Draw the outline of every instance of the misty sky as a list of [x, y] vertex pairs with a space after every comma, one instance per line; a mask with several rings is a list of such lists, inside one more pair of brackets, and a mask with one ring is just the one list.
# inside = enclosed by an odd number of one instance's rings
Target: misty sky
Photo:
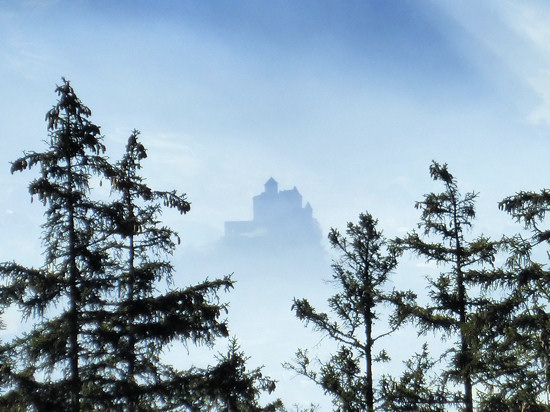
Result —
[[4, 192], [0, 199], [0, 259], [41, 264], [39, 233], [43, 209], [37, 202], [31, 204], [25, 188], [33, 173], [10, 176], [9, 163], [27, 150], [42, 150], [47, 135], [44, 115], [56, 101], [54, 90], [63, 75], [70, 80], [81, 100], [93, 110], [92, 121], [101, 126], [110, 157], [117, 160], [132, 129], [139, 129], [149, 155], [143, 171], [152, 187], [187, 192], [193, 211], [183, 218], [167, 212], [165, 219], [181, 234], [184, 249], [201, 250], [221, 238], [225, 220], [250, 220], [252, 213], [251, 197], [261, 192], [265, 181], [272, 175], [284, 190], [296, 186], [310, 204], [325, 236], [331, 226], [340, 228], [366, 210], [373, 214], [389, 237], [413, 228], [419, 216], [413, 203], [437, 187], [429, 180], [428, 167], [432, 159], [447, 163], [464, 191], [479, 191], [477, 231], [497, 236], [505, 230], [520, 230], [496, 207], [499, 200], [518, 191], [548, 187], [550, 170], [550, 3], [540, 0], [458, 0], [355, 0], [343, 2], [324, 0], [237, 1], [59, 0], [0, 0], [0, 134], [3, 145], [0, 155], [0, 182]]

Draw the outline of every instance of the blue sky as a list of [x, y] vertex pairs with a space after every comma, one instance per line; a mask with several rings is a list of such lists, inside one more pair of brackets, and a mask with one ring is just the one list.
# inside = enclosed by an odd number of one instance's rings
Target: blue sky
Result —
[[[497, 176], [508, 181], [525, 168], [523, 163], [546, 144], [545, 92], [548, 61], [545, 51], [542, 3], [466, 2], [459, 8], [454, 2], [398, 1], [351, 2], [344, 7], [332, 2], [157, 2], [154, 6], [149, 2], [22, 2], [2, 2], [2, 87], [4, 91], [3, 136], [10, 136], [6, 161], [33, 147], [38, 136], [44, 135], [43, 114], [55, 100], [52, 90], [62, 75], [70, 79], [107, 137], [120, 145], [133, 127], [140, 129], [152, 155], [154, 174], [187, 192], [197, 207], [188, 220], [208, 223], [210, 235], [189, 236], [207, 239], [219, 235], [224, 220], [246, 217], [249, 199], [272, 174], [284, 185], [297, 185], [312, 204], [324, 228], [341, 224], [365, 208], [377, 207], [363, 200], [374, 197], [385, 205], [384, 196], [402, 196], [396, 188], [385, 194], [394, 180], [415, 179], [402, 190], [412, 189], [408, 203], [422, 193], [431, 159], [447, 162], [459, 177], [470, 178], [477, 191]], [[116, 158], [121, 149], [112, 142], [110, 154]], [[161, 160], [178, 169], [162, 170]]]
[[154, 187], [186, 192], [194, 207], [184, 219], [168, 213], [165, 218], [181, 232], [185, 248], [203, 248], [223, 235], [223, 221], [251, 218], [251, 197], [262, 191], [264, 182], [272, 175], [283, 189], [295, 186], [311, 204], [324, 233], [355, 218], [366, 209], [375, 215], [390, 237], [412, 228], [419, 218], [413, 202], [435, 188], [427, 175], [431, 159], [448, 163], [464, 191], [480, 191], [478, 231], [498, 235], [504, 230], [519, 230], [495, 205], [501, 198], [523, 189], [537, 189], [547, 186], [550, 127], [550, 5], [544, 1], [405, 0], [333, 1], [110, 1], [0, 0], [0, 134], [4, 142], [0, 157], [0, 182], [3, 187], [0, 258], [39, 264], [41, 207], [30, 203], [25, 188], [30, 175], [10, 176], [8, 163], [26, 150], [40, 150], [47, 133], [43, 115], [55, 102], [54, 88], [63, 75], [71, 80], [80, 98], [93, 110], [93, 121], [102, 127], [110, 157], [117, 159], [131, 130], [137, 127], [150, 154], [144, 172]]

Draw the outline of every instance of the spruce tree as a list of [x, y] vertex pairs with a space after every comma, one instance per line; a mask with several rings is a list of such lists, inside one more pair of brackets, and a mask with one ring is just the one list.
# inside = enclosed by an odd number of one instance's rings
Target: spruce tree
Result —
[[11, 354], [15, 361], [10, 372], [10, 389], [2, 395], [3, 401], [11, 399], [23, 409], [25, 405], [36, 410], [53, 410], [80, 411], [83, 381], [94, 382], [97, 377], [87, 367], [93, 354], [88, 344], [97, 322], [93, 312], [102, 305], [102, 293], [110, 285], [103, 266], [106, 255], [98, 236], [103, 219], [102, 206], [89, 198], [90, 180], [93, 176], [104, 177], [110, 172], [103, 154], [105, 150], [99, 128], [88, 120], [92, 112], [79, 100], [69, 82], [63, 79], [63, 83], [55, 89], [60, 99], [46, 115], [49, 134], [49, 148], [43, 152], [30, 152], [12, 163], [12, 173], [39, 166], [41, 174], [28, 185], [32, 200], [36, 196], [46, 207], [46, 222], [43, 226], [45, 265], [39, 269], [28, 268], [13, 262], [1, 264], [0, 271], [3, 280], [2, 301], [17, 303], [25, 319], [35, 319], [32, 329], [10, 345]]
[[[46, 207], [46, 222], [43, 226], [45, 265], [37, 270], [10, 261], [1, 265], [0, 304], [4, 307], [18, 305], [31, 330], [0, 348], [0, 361], [5, 360], [0, 370], [0, 409], [8, 411], [202, 411], [210, 405], [239, 405], [238, 411], [256, 410], [260, 390], [273, 391], [275, 383], [257, 370], [247, 371], [245, 367], [246, 358], [233, 343], [227, 356], [219, 358], [219, 364], [208, 368], [196, 368], [190, 360], [188, 370], [180, 371], [162, 362], [161, 354], [173, 342], [212, 345], [217, 337], [228, 337], [227, 323], [223, 318], [228, 306], [219, 302], [218, 291], [233, 288], [232, 278], [207, 280], [180, 290], [172, 287], [173, 268], [168, 259], [180, 238], [172, 229], [162, 226], [158, 218], [163, 207], [186, 213], [191, 207], [185, 196], [172, 191], [153, 191], [138, 173], [146, 153], [136, 131], [131, 135], [123, 159], [114, 166], [107, 161], [99, 127], [88, 121], [91, 111], [82, 104], [67, 80], [56, 89], [60, 100], [46, 115], [50, 139], [48, 151], [27, 153], [12, 164], [12, 173], [40, 166], [40, 176], [30, 183], [31, 199], [36, 196]], [[111, 182], [114, 201], [101, 202], [90, 199], [92, 178]], [[222, 378], [226, 386], [219, 387]]]
[[442, 380], [462, 385], [463, 389], [460, 399], [465, 411], [472, 412], [474, 408], [474, 385], [480, 373], [485, 368], [482, 358], [482, 352], [476, 328], [478, 316], [492, 301], [481, 292], [484, 286], [484, 267], [492, 268], [498, 244], [483, 236], [470, 240], [466, 239], [466, 233], [472, 227], [475, 216], [475, 200], [478, 194], [471, 192], [462, 195], [459, 191], [456, 181], [446, 166], [433, 162], [430, 167], [430, 177], [444, 185], [444, 191], [440, 193], [429, 193], [415, 205], [421, 212], [419, 227], [422, 231], [419, 235], [415, 230], [404, 238], [396, 238], [396, 243], [402, 248], [413, 252], [428, 262], [433, 262], [447, 270], [442, 272], [434, 279], [429, 279], [429, 301], [427, 305], [402, 305], [400, 317], [409, 316], [418, 327], [421, 334], [430, 331], [441, 333], [442, 338], [446, 340], [455, 337], [457, 340], [445, 354], [453, 356], [448, 365], [443, 367]]
[[[397, 324], [387, 332], [376, 336], [373, 330], [374, 323], [379, 319], [380, 311], [379, 307], [396, 299], [396, 294], [390, 293], [385, 289], [388, 278], [397, 265], [397, 256], [394, 250], [389, 248], [382, 232], [377, 229], [377, 221], [369, 213], [360, 215], [358, 224], [348, 223], [346, 232], [348, 237], [341, 234], [335, 229], [330, 229], [329, 240], [332, 246], [341, 256], [333, 265], [333, 278], [340, 291], [328, 300], [328, 304], [338, 320], [331, 320], [328, 314], [316, 311], [306, 299], [295, 299], [293, 306], [297, 317], [307, 325], [311, 323], [314, 329], [326, 334], [338, 344], [339, 350], [326, 362], [318, 361], [320, 366], [317, 370], [313, 368], [309, 353], [305, 350], [299, 350], [294, 364], [286, 364], [287, 367], [312, 380], [333, 397], [333, 403], [344, 411], [374, 411], [376, 403], [373, 369], [373, 363], [377, 361], [386, 361], [390, 358], [384, 350], [374, 353], [374, 344], [397, 328]], [[408, 295], [403, 293], [400, 299], [406, 299]]]
[[[12, 366], [12, 360], [10, 356], [9, 346], [0, 341], [0, 388], [5, 388], [9, 386], [10, 382], [10, 378]], [[9, 410], [10, 406], [8, 405], [11, 403], [6, 403], [2, 402], [2, 398], [0, 396], [0, 410]], [[0, 330], [4, 330], [5, 326], [4, 322], [0, 320]], [[8, 301], [0, 302], [0, 306], [6, 306], [10, 303]], [[0, 311], [0, 316], [4, 313]], [[0, 296], [2, 295], [0, 292]]]
[[487, 353], [496, 367], [491, 370], [492, 389], [483, 395], [480, 410], [513, 409], [535, 411], [550, 411], [550, 311], [548, 307], [550, 302], [550, 274], [547, 264], [540, 261], [543, 256], [547, 257], [548, 244], [550, 240], [550, 230], [544, 227], [546, 213], [550, 207], [550, 192], [546, 189], [539, 192], [520, 192], [513, 196], [508, 197], [499, 203], [499, 208], [507, 212], [530, 232], [530, 237], [524, 238], [521, 234], [506, 239], [509, 256], [506, 266], [490, 280], [490, 285], [501, 292], [492, 309], [482, 321], [492, 327], [483, 329], [482, 337], [488, 349]]
[[445, 412], [448, 408], [448, 404], [455, 404], [460, 402], [459, 398], [448, 390], [444, 382], [440, 379], [437, 372], [438, 362], [433, 360], [430, 355], [427, 344], [424, 344], [420, 353], [416, 353], [413, 357], [405, 362], [405, 369], [400, 377], [396, 379], [387, 374], [383, 376], [380, 382], [380, 396], [382, 400], [381, 409], [387, 411], [391, 411], [395, 412], [399, 411], [406, 412], [412, 411], [421, 412]]
[[194, 368], [186, 372], [178, 371], [162, 362], [160, 356], [172, 342], [177, 342], [212, 345], [217, 337], [228, 337], [227, 323], [220, 318], [227, 309], [225, 304], [218, 304], [218, 290], [233, 288], [231, 277], [200, 283], [184, 289], [172, 288], [173, 265], [166, 259], [173, 253], [178, 237], [173, 230], [160, 224], [158, 217], [163, 207], [176, 209], [180, 214], [190, 211], [190, 205], [184, 195], [179, 195], [174, 191], [156, 191], [149, 188], [139, 173], [141, 161], [147, 157], [145, 148], [138, 140], [138, 132], [134, 131], [128, 141], [125, 155], [117, 165], [111, 182], [118, 199], [111, 204], [113, 242], [110, 252], [115, 263], [110, 269], [116, 273], [116, 293], [111, 293], [107, 311], [96, 335], [98, 346], [106, 347], [107, 361], [105, 387], [110, 389], [110, 407], [129, 412], [178, 409], [184, 406], [192, 410], [199, 407], [210, 383], [207, 372]]
[[220, 353], [217, 357], [218, 363], [206, 370], [209, 379], [212, 383], [203, 396], [207, 401], [202, 405], [202, 409], [226, 411], [231, 412], [264, 412], [287, 411], [279, 399], [265, 406], [260, 405], [260, 395], [264, 392], [271, 393], [275, 390], [276, 382], [270, 378], [263, 375], [260, 367], [249, 371], [246, 365], [248, 359], [233, 337], [230, 342], [226, 353]]

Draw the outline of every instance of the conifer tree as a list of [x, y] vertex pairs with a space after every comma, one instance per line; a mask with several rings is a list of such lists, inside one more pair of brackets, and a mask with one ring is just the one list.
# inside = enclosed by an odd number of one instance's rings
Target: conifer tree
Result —
[[456, 404], [460, 403], [460, 399], [446, 388], [445, 383], [439, 379], [436, 369], [438, 363], [431, 358], [429, 353], [427, 344], [424, 344], [421, 353], [417, 353], [410, 359], [405, 362], [405, 370], [400, 377], [396, 379], [388, 375], [384, 375], [380, 382], [380, 396], [383, 401], [380, 409], [395, 412], [399, 411], [406, 412], [410, 411], [425, 412], [445, 412], [448, 408], [448, 404]]
[[[0, 388], [6, 388], [9, 384], [12, 361], [10, 358], [9, 346], [0, 341]], [[1, 397], [0, 400], [0, 410], [8, 410], [7, 404], [5, 408], [4, 406]], [[4, 322], [0, 320], [0, 330], [4, 330], [5, 326]], [[9, 302], [1, 302], [0, 305], [5, 306]], [[0, 311], [0, 315], [4, 315], [2, 311]]]
[[86, 369], [92, 355], [88, 343], [97, 320], [94, 315], [94, 310], [102, 305], [102, 293], [110, 284], [104, 272], [105, 251], [98, 240], [98, 225], [103, 221], [102, 206], [89, 198], [90, 180], [93, 176], [107, 176], [109, 168], [103, 155], [105, 150], [99, 128], [89, 121], [91, 111], [81, 103], [68, 81], [64, 80], [57, 88], [58, 102], [46, 115], [49, 133], [49, 148], [43, 152], [30, 152], [12, 163], [12, 173], [39, 166], [41, 174], [28, 185], [31, 198], [37, 197], [46, 207], [46, 222], [43, 226], [43, 242], [45, 246], [45, 265], [39, 269], [28, 268], [16, 263], [4, 263], [0, 268], [3, 280], [2, 301], [15, 303], [19, 306], [25, 319], [35, 318], [32, 330], [11, 343], [12, 358], [17, 359], [10, 372], [10, 390], [3, 394], [3, 401], [13, 399], [22, 409], [27, 405], [37, 410], [51, 410], [80, 411], [83, 382], [95, 382], [94, 370]]
[[423, 230], [421, 234], [414, 231], [402, 239], [397, 238], [396, 243], [405, 250], [409, 250], [428, 261], [448, 270], [439, 274], [436, 279], [430, 279], [429, 292], [430, 301], [427, 306], [413, 305], [403, 305], [400, 309], [401, 317], [409, 316], [417, 325], [421, 334], [429, 331], [440, 332], [444, 339], [457, 338], [456, 343], [447, 351], [453, 357], [442, 373], [443, 383], [449, 380], [463, 386], [461, 402], [466, 412], [472, 412], [474, 408], [474, 385], [479, 374], [484, 368], [478, 336], [476, 329], [478, 315], [492, 301], [480, 292], [484, 285], [484, 266], [492, 267], [498, 244], [482, 236], [472, 240], [467, 240], [465, 234], [472, 226], [475, 215], [475, 199], [478, 195], [472, 192], [461, 195], [455, 179], [448, 170], [448, 166], [433, 162], [430, 168], [430, 177], [444, 185], [444, 192], [426, 194], [424, 200], [416, 203], [416, 208], [421, 211], [421, 219], [418, 227]]
[[500, 298], [496, 301], [492, 310], [482, 321], [486, 324], [492, 324], [491, 328], [483, 330], [482, 336], [488, 348], [487, 352], [491, 359], [491, 364], [496, 365], [489, 377], [492, 381], [493, 387], [483, 397], [479, 408], [486, 411], [498, 409], [541, 411], [550, 411], [550, 309], [550, 275], [547, 264], [540, 262], [550, 241], [550, 230], [544, 227], [546, 213], [550, 208], [550, 192], [545, 189], [538, 192], [520, 192], [513, 196], [508, 197], [499, 203], [499, 208], [507, 212], [518, 222], [523, 224], [531, 233], [529, 239], [518, 235], [505, 240], [510, 254], [505, 268], [490, 279], [491, 286], [500, 290]]
[[[206, 281], [181, 289], [171, 288], [173, 267], [166, 258], [171, 255], [179, 238], [173, 230], [160, 224], [158, 217], [163, 207], [174, 208], [181, 213], [189, 211], [190, 205], [183, 194], [150, 190], [138, 173], [146, 152], [135, 131], [130, 137], [124, 158], [114, 166], [105, 159], [100, 129], [88, 120], [91, 111], [80, 102], [69, 83], [63, 79], [63, 84], [56, 89], [60, 100], [46, 115], [50, 139], [48, 150], [42, 153], [32, 152], [12, 163], [12, 173], [40, 166], [40, 176], [31, 182], [29, 188], [32, 197], [37, 196], [46, 207], [46, 223], [42, 226], [46, 261], [38, 270], [12, 262], [0, 264], [0, 304], [4, 307], [17, 304], [32, 330], [0, 348], [0, 361], [6, 359], [0, 370], [0, 409], [8, 411], [197, 411], [229, 399], [243, 411], [250, 407], [259, 408], [257, 396], [262, 390], [273, 391], [275, 383], [257, 370], [246, 371], [246, 359], [234, 343], [216, 366], [203, 369], [191, 366], [183, 372], [161, 362], [160, 354], [172, 342], [212, 345], [216, 337], [228, 337], [227, 323], [223, 318], [228, 306], [219, 302], [218, 291], [233, 288], [231, 277]], [[111, 203], [92, 201], [90, 181], [93, 177], [111, 182], [113, 193], [120, 195]], [[220, 378], [227, 384], [220, 389]]]
[[[218, 290], [233, 288], [231, 277], [200, 283], [184, 289], [169, 288], [161, 294], [161, 281], [171, 286], [173, 267], [166, 258], [171, 255], [179, 238], [172, 229], [160, 225], [158, 216], [163, 206], [185, 213], [191, 209], [186, 197], [173, 191], [155, 191], [149, 188], [139, 173], [141, 161], [147, 157], [145, 148], [138, 140], [138, 132], [134, 131], [129, 139], [123, 159], [117, 164], [116, 173], [111, 180], [114, 189], [121, 197], [112, 204], [113, 225], [112, 232], [116, 239], [111, 251], [118, 264], [112, 268], [117, 274], [117, 293], [112, 295], [105, 318], [96, 336], [107, 349], [108, 354], [105, 386], [111, 389], [110, 404], [104, 406], [127, 411], [179, 410], [183, 407], [195, 410], [226, 396], [232, 399], [232, 395], [222, 390], [229, 387], [220, 384], [221, 377], [226, 382], [240, 379], [233, 374], [241, 373], [245, 362], [234, 345], [229, 357], [221, 359], [224, 366], [205, 369], [191, 368], [187, 371], [178, 371], [162, 362], [160, 356], [170, 343], [176, 342], [212, 345], [217, 337], [228, 337], [227, 324], [220, 318], [227, 309], [225, 304], [218, 304]], [[239, 381], [240, 387], [230, 389], [235, 397], [242, 395], [241, 391], [250, 391], [261, 375], [258, 371], [246, 382]], [[239, 368], [229, 369], [233, 362], [240, 362]], [[249, 394], [247, 399], [251, 401], [255, 398]]]
[[207, 370], [208, 378], [213, 381], [204, 397], [207, 401], [203, 408], [208, 406], [208, 410], [216, 410], [232, 412], [265, 412], [286, 411], [279, 399], [265, 406], [260, 406], [259, 397], [262, 392], [273, 393], [277, 384], [270, 378], [264, 376], [260, 368], [247, 370], [246, 363], [249, 359], [241, 350], [234, 337], [230, 342], [227, 353], [218, 355], [218, 363]]
[[[325, 333], [339, 345], [338, 351], [326, 362], [319, 361], [320, 367], [317, 371], [312, 366], [312, 361], [306, 350], [298, 350], [294, 364], [286, 364], [287, 367], [312, 380], [332, 396], [335, 405], [346, 411], [375, 411], [376, 400], [372, 369], [374, 362], [390, 360], [384, 350], [374, 354], [374, 344], [397, 328], [397, 324], [393, 325], [393, 329], [376, 336], [372, 328], [379, 317], [379, 306], [396, 300], [396, 294], [390, 293], [385, 289], [389, 276], [397, 265], [397, 257], [395, 251], [387, 246], [387, 242], [382, 233], [377, 228], [377, 220], [367, 213], [360, 215], [358, 224], [348, 223], [346, 232], [348, 237], [342, 235], [335, 229], [331, 229], [329, 236], [330, 244], [342, 255], [333, 265], [333, 278], [340, 291], [330, 298], [328, 303], [338, 320], [331, 320], [328, 314], [316, 311], [306, 299], [294, 299], [293, 308], [298, 318], [308, 324], [312, 324], [315, 330]], [[402, 294], [400, 299], [406, 299], [408, 295]]]

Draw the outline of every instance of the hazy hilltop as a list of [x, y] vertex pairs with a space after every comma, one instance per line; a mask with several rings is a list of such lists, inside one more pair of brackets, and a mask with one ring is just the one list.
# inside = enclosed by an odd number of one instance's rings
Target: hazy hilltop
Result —
[[303, 204], [303, 199], [296, 186], [289, 190], [279, 190], [277, 181], [271, 177], [264, 185], [264, 191], [253, 198], [253, 219], [246, 221], [226, 221], [225, 226], [225, 235], [220, 242], [220, 251], [234, 255], [244, 254], [248, 260], [257, 257], [264, 259], [276, 258], [285, 260], [294, 259], [302, 260], [323, 258], [324, 253], [321, 243], [321, 232], [318, 222], [313, 217], [313, 209], [309, 203]]
[[[288, 190], [279, 190], [277, 181], [271, 177], [264, 185], [264, 191], [253, 197], [252, 202], [253, 216], [251, 220], [225, 222], [225, 234], [219, 241], [200, 251], [187, 251], [185, 260], [196, 262], [196, 267], [204, 271], [218, 270], [235, 272], [236, 278], [243, 280], [251, 276], [260, 278], [264, 281], [285, 279], [291, 273], [293, 280], [299, 283], [300, 279], [307, 280], [319, 280], [319, 276], [328, 266], [328, 256], [322, 244], [323, 235], [318, 222], [313, 216], [313, 208], [308, 202], [304, 203], [303, 198], [296, 186]], [[297, 272], [301, 272], [300, 276], [296, 277]]]
[[298, 347], [312, 347], [319, 342], [320, 336], [310, 332], [302, 325], [291, 310], [293, 298], [307, 297], [322, 307], [332, 289], [324, 281], [331, 278], [330, 259], [322, 243], [323, 236], [310, 204], [304, 201], [298, 189], [280, 190], [275, 179], [271, 178], [264, 184], [264, 191], [252, 198], [252, 220], [226, 221], [225, 234], [218, 242], [201, 251], [191, 250], [184, 252], [179, 263], [181, 277], [203, 279], [205, 275], [212, 278], [231, 273], [237, 287], [224, 297], [230, 302], [228, 317], [231, 333], [236, 335], [245, 352], [250, 356], [252, 364], [265, 365], [265, 373], [279, 380], [277, 394], [307, 405], [313, 400], [322, 404], [326, 400], [321, 391], [304, 378], [282, 368], [281, 363], [292, 359]]

